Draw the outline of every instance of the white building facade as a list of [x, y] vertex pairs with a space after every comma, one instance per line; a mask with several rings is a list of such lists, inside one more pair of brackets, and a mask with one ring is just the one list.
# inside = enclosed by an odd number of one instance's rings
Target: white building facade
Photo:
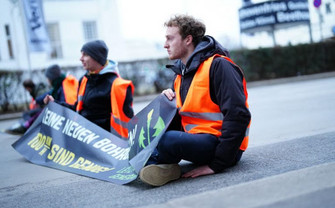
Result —
[[130, 43], [123, 39], [120, 28], [117, 0], [42, 0], [45, 23], [50, 40], [51, 47], [51, 51], [47, 52], [30, 52], [26, 43], [27, 37], [24, 30], [25, 19], [22, 14], [23, 10], [22, 1], [31, 1], [29, 0], [0, 0], [1, 5], [0, 10], [0, 47], [0, 71], [17, 71], [38, 70], [43, 69], [52, 64], [58, 64], [63, 67], [77, 67], [82, 65], [79, 60], [81, 46], [86, 42], [97, 39], [104, 40], [109, 47], [109, 53], [108, 58], [119, 61], [127, 61], [137, 59], [146, 59], [148, 56], [153, 57], [162, 57], [167, 53], [163, 50], [158, 50], [154, 43]]

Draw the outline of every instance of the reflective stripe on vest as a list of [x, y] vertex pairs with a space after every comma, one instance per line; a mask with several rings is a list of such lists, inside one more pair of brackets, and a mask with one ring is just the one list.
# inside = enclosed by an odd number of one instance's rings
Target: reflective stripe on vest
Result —
[[84, 76], [81, 81], [79, 88], [78, 95], [78, 102], [76, 108], [76, 112], [79, 113], [83, 108], [83, 95], [84, 97], [87, 82], [88, 78]]
[[123, 110], [124, 102], [126, 98], [126, 95], [128, 86], [131, 86], [132, 94], [134, 93], [134, 87], [131, 81], [129, 80], [125, 80], [119, 77], [113, 81], [113, 83], [111, 92], [111, 96], [112, 114], [110, 123], [111, 127], [111, 131], [115, 133], [116, 132], [120, 137], [128, 139], [128, 123], [130, 119], [130, 118], [126, 116]]
[[[227, 57], [216, 54], [205, 61], [200, 65], [195, 75], [194, 76], [188, 92], [183, 105], [182, 105], [180, 94], [181, 79], [181, 75], [177, 75], [176, 80], [175, 78], [174, 88], [176, 92], [176, 97], [177, 107], [179, 110], [179, 114], [181, 115], [182, 125], [185, 131], [189, 133], [205, 133], [212, 134], [216, 136], [221, 136], [221, 132], [222, 124], [224, 117], [218, 105], [211, 100], [209, 91], [210, 87], [210, 67], [214, 58], [217, 57], [222, 57], [236, 66], [242, 71], [232, 60]], [[243, 141], [240, 147], [241, 150], [245, 150], [248, 145], [248, 140], [249, 124]], [[248, 107], [247, 99], [247, 95], [246, 84], [244, 77], [243, 80], [244, 93], [246, 97], [246, 106]]]
[[65, 98], [65, 102], [72, 105], [77, 101], [77, 95], [78, 85], [79, 85], [77, 80], [74, 76], [70, 75], [69, 75], [63, 80], [62, 84]]

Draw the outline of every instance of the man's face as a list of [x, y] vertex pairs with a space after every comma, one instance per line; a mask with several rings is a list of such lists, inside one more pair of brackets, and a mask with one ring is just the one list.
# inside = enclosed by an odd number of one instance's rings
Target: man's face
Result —
[[93, 72], [101, 69], [101, 65], [90, 56], [85, 53], [86, 52], [81, 52], [81, 56], [80, 61], [82, 62], [83, 68], [91, 72]]
[[167, 27], [166, 34], [166, 40], [164, 46], [167, 50], [169, 57], [170, 60], [179, 59], [183, 60], [187, 58], [187, 45], [185, 39], [183, 41], [182, 37], [179, 32], [179, 28], [174, 26], [170, 27]]

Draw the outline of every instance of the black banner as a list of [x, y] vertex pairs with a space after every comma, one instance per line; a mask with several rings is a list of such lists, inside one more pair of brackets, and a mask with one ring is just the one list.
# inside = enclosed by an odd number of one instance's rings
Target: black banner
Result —
[[303, 23], [309, 22], [310, 20], [308, 2], [307, 0], [280, 0], [276, 1], [271, 1], [255, 4], [248, 5], [239, 9], [240, 31], [243, 32], [250, 32], [259, 30], [263, 30], [265, 26], [266, 27], [277, 25]]
[[127, 140], [118, 137], [103, 129], [76, 113], [56, 103], [51, 102], [46, 107], [30, 129], [17, 141], [11, 146], [27, 159], [33, 163], [58, 169], [86, 176], [119, 184], [125, 184], [130, 182], [137, 178], [139, 170], [143, 167], [153, 151], [162, 135], [166, 130], [176, 112], [175, 103], [168, 100], [164, 95], [160, 95], [155, 99], [132, 119], [129, 123], [129, 139]]

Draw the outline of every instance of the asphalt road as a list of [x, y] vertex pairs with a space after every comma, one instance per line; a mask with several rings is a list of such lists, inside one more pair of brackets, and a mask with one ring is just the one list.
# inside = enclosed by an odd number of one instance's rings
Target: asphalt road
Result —
[[[222, 173], [193, 179], [182, 179], [154, 189], [138, 180], [122, 186], [41, 166], [35, 165], [27, 161], [12, 148], [11, 144], [20, 137], [11, 135], [0, 133], [0, 207], [151, 207], [274, 207], [335, 207], [335, 150], [335, 76], [298, 81], [294, 80], [278, 84], [252, 85], [249, 89], [249, 102], [252, 115], [252, 123], [250, 133], [250, 144], [241, 161], [238, 165], [227, 170]], [[138, 100], [134, 105], [136, 113], [145, 106], [148, 102]], [[15, 120], [0, 121], [0, 128], [3, 129], [13, 124]], [[183, 162], [182, 170], [186, 171], [192, 168], [192, 164]]]

